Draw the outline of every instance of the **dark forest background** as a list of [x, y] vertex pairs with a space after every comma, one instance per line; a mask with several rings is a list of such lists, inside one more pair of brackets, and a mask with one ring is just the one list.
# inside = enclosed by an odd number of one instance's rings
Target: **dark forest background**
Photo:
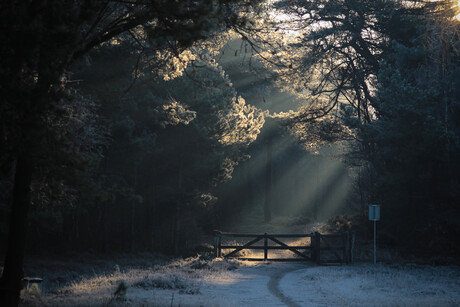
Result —
[[[1, 107], [0, 248], [6, 249], [18, 153], [29, 152], [35, 164], [30, 186], [31, 196], [26, 251], [31, 253], [155, 251], [170, 254], [186, 254], [215, 229], [227, 229], [246, 216], [255, 215], [261, 224], [284, 216], [294, 223], [307, 223], [330, 219], [337, 229], [357, 229], [359, 237], [368, 238], [367, 204], [376, 203], [382, 205], [381, 244], [407, 251], [435, 255], [442, 249], [446, 254], [459, 256], [460, 216], [460, 102], [459, 22], [455, 17], [458, 13], [450, 1], [411, 4], [398, 1], [331, 1], [279, 1], [274, 6], [306, 27], [318, 23], [329, 26], [312, 28], [298, 39], [283, 45], [273, 43], [270, 32], [275, 26], [269, 23], [266, 36], [257, 23], [233, 27], [233, 36], [226, 35], [228, 27], [216, 27], [204, 44], [201, 35], [177, 38], [187, 41], [182, 45], [174, 45], [175, 40], [158, 32], [127, 31], [99, 44], [61, 70], [55, 67], [50, 108], [22, 103], [11, 91], [21, 92], [34, 87], [34, 67], [30, 76], [23, 75], [7, 82], [7, 57], [2, 62], [2, 82]], [[23, 128], [25, 109], [40, 115], [34, 125]], [[55, 37], [40, 36], [50, 41], [39, 48], [49, 48], [48, 57], [61, 56], [51, 43]], [[22, 144], [19, 135], [29, 128], [39, 132]], [[7, 55], [11, 47], [2, 43], [2, 52]], [[9, 43], [18, 45], [13, 36], [8, 36]], [[10, 57], [32, 57], [26, 53]], [[45, 22], [41, 27], [56, 27]]]

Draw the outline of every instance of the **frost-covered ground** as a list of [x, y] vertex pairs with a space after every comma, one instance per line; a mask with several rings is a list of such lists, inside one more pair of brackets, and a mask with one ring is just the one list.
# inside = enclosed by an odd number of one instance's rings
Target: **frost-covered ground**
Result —
[[358, 265], [335, 267], [315, 267], [289, 272], [281, 279], [280, 286], [281, 291], [294, 302], [301, 306], [460, 306], [460, 267], [440, 267], [409, 265], [388, 265], [356, 264]]
[[[343, 306], [460, 306], [460, 266], [447, 266], [393, 265], [360, 263], [348, 266], [317, 266], [313, 264], [297, 263], [258, 263], [205, 259], [197, 257], [180, 260], [170, 260], [166, 259], [154, 260], [145, 257], [140, 260], [126, 257], [122, 259], [86, 262], [68, 261], [38, 263], [29, 270], [42, 276], [45, 280], [38, 290], [34, 287], [24, 290], [23, 295], [23, 306], [180, 306]], [[136, 266], [128, 265], [135, 262]]]

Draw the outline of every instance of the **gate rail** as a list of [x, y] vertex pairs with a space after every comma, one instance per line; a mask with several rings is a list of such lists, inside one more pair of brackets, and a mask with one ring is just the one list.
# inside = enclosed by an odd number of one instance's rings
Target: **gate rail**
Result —
[[[313, 261], [319, 264], [328, 264], [353, 263], [353, 253], [355, 236], [355, 232], [347, 232], [332, 234], [321, 234], [318, 232], [307, 234], [269, 234], [267, 233], [261, 234], [228, 233], [215, 230], [214, 249], [216, 257], [235, 258], [240, 260], [259, 261]], [[297, 258], [268, 258], [268, 250], [289, 250], [299, 257]], [[302, 245], [290, 246], [277, 238], [310, 238], [310, 245]], [[258, 258], [238, 257], [238, 253], [243, 250], [264, 250], [264, 258]], [[248, 238], [253, 239], [242, 245], [230, 245], [222, 244], [222, 238]], [[229, 253], [225, 254], [221, 253], [223, 249], [231, 249]], [[254, 244], [263, 240], [263, 246], [255, 246]], [[277, 244], [274, 246], [268, 244], [269, 240]]]

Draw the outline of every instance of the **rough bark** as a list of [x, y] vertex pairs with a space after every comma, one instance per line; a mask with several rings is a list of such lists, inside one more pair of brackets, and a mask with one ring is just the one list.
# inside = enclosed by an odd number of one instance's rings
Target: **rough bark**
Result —
[[26, 155], [22, 155], [17, 159], [16, 166], [13, 195], [13, 199], [12, 203], [8, 239], [8, 243], [3, 274], [0, 280], [0, 305], [9, 307], [12, 306], [18, 306], [20, 298], [21, 282], [23, 275], [24, 252], [25, 248], [27, 227], [27, 218], [30, 201], [30, 187], [32, 176], [32, 163]]

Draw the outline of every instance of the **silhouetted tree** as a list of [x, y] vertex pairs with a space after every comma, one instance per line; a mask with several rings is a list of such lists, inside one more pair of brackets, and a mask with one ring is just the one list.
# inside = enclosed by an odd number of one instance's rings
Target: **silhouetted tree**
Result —
[[238, 23], [243, 21], [236, 12], [252, 6], [253, 1], [159, 1], [68, 1], [52, 2], [34, 1], [30, 2], [16, 1], [3, 2], [0, 6], [1, 30], [1, 72], [0, 79], [2, 146], [5, 150], [6, 162], [14, 161], [15, 171], [8, 244], [3, 274], [1, 280], [1, 301], [8, 306], [18, 305], [28, 210], [30, 202], [30, 188], [33, 174], [39, 165], [39, 157], [46, 155], [46, 148], [42, 147], [48, 125], [45, 120], [45, 115], [58, 107], [60, 94], [65, 85], [65, 74], [74, 60], [83, 56], [92, 49], [130, 30], [143, 32], [143, 37], [159, 51], [172, 43], [178, 47], [190, 45], [193, 41], [205, 37], [218, 29], [220, 25]]

